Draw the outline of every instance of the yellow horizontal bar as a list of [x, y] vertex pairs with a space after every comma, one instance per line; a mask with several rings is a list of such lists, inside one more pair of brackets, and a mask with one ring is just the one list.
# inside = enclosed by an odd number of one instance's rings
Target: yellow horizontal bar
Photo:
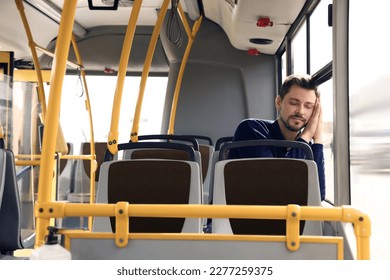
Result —
[[[296, 248], [290, 250], [294, 251], [298, 249], [300, 243], [306, 239], [299, 235], [297, 228], [290, 224], [291, 216], [298, 217], [297, 221], [306, 219], [324, 221], [330, 221], [351, 222], [354, 226], [358, 251], [357, 259], [370, 259], [370, 251], [369, 238], [371, 234], [371, 228], [370, 219], [364, 214], [359, 211], [348, 206], [344, 206], [332, 208], [326, 208], [314, 206], [302, 206], [296, 205], [278, 206], [226, 205], [159, 205], [141, 204], [131, 205], [126, 202], [119, 202], [116, 204], [72, 204], [60, 202], [36, 202], [35, 215], [38, 218], [58, 218], [66, 216], [110, 216], [114, 217], [125, 226], [119, 235], [117, 226], [117, 234], [114, 236], [116, 241], [120, 240], [122, 244], [116, 243], [118, 247], [125, 247], [128, 241], [125, 237], [132, 238], [135, 233], [125, 233], [128, 229], [128, 219], [123, 220], [126, 216], [133, 217], [184, 217], [192, 218], [196, 217], [203, 218], [233, 218], [256, 219], [285, 219], [287, 227], [286, 235], [284, 241], [287, 243], [292, 240], [297, 244]], [[343, 252], [339, 245], [338, 259], [342, 259]], [[310, 236], [312, 241], [317, 242], [315, 236]], [[121, 209], [120, 213], [117, 209]], [[65, 229], [64, 232], [69, 233]]]
[[60, 155], [60, 159], [74, 159], [89, 160], [93, 160], [95, 158], [94, 155]]
[[36, 166], [40, 165], [40, 161], [38, 160], [17, 160], [16, 162], [15, 160], [15, 165], [18, 166]]
[[[25, 82], [33, 82], [37, 83], [38, 81], [37, 75], [35, 70], [21, 69], [15, 69], [13, 79], [14, 77], [14, 81]], [[41, 71], [43, 82], [50, 82], [51, 72], [51, 70], [41, 70]]]
[[22, 154], [16, 154], [18, 155], [14, 155], [15, 159], [40, 159], [41, 157], [41, 155], [39, 154], [32, 154], [28, 155]]
[[[221, 234], [207, 234], [185, 233], [128, 233], [128, 239], [155, 240], [228, 240], [255, 241], [282, 242], [286, 242], [286, 236], [278, 235], [243, 235]], [[115, 233], [107, 232], [94, 232], [82, 230], [72, 230], [60, 229], [58, 234], [65, 234], [71, 238], [79, 238], [102, 239], [115, 239]], [[327, 244], [338, 243], [343, 241], [343, 237], [319, 236], [301, 236], [301, 242], [304, 243], [316, 243], [315, 242]]]
[[[269, 206], [237, 205], [203, 205], [191, 204], [187, 205], [167, 204], [128, 204], [128, 212], [130, 217], [150, 217], [203, 218], [207, 217], [220, 218], [235, 218], [258, 219], [286, 219], [287, 213], [287, 206]], [[37, 207], [57, 209], [57, 211], [51, 211], [48, 213], [40, 212], [38, 215], [42, 217], [52, 218], [54, 217], [58, 218], [66, 216], [115, 216], [115, 210], [116, 204], [73, 204], [61, 202], [48, 202], [37, 204]], [[314, 220], [343, 221], [348, 222], [343, 213], [346, 207], [327, 208], [312, 206], [300, 206], [301, 216], [301, 220]]]
[[[94, 155], [59, 155], [59, 158], [62, 159], [76, 159], [89, 160], [94, 159]], [[17, 159], [30, 159], [28, 160], [36, 159], [40, 159], [41, 157], [41, 155], [40, 154], [22, 155], [19, 155], [21, 154], [13, 156]]]

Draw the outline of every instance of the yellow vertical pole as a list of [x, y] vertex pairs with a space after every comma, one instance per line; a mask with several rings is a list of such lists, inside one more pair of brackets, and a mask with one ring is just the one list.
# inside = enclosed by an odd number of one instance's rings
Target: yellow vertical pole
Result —
[[127, 28], [126, 33], [123, 44], [118, 71], [117, 83], [115, 91], [111, 121], [110, 131], [108, 137], [108, 149], [112, 154], [116, 154], [118, 151], [118, 137], [119, 133], [118, 130], [120, 111], [121, 102], [124, 83], [125, 78], [132, 45], [136, 27], [136, 25], [139, 14], [141, 8], [142, 0], [135, 0], [132, 9]]
[[22, 0], [15, 0], [15, 3], [17, 7], [21, 17], [22, 21], [27, 37], [33, 60], [35, 71], [37, 76], [38, 86], [37, 91], [38, 89], [38, 97], [41, 105], [42, 111], [42, 120], [44, 123], [44, 119], [46, 112], [46, 102], [43, 84], [43, 79], [39, 61], [36, 49], [36, 44], [33, 39], [33, 38], [24, 10], [24, 6]]
[[[53, 70], [51, 78], [51, 86], [46, 118], [45, 119], [45, 130], [43, 138], [41, 165], [39, 176], [38, 195], [35, 216], [38, 213], [46, 210], [38, 204], [51, 201], [51, 187], [53, 176], [54, 156], [59, 123], [59, 118], [62, 88], [64, 77], [66, 70], [66, 63], [69, 51], [75, 14], [76, 8], [77, 0], [69, 0], [64, 2], [61, 20], [59, 28], [53, 65]], [[43, 244], [45, 233], [47, 233], [47, 227], [50, 223], [50, 218], [37, 217], [36, 226], [36, 238], [35, 245], [39, 246]]]
[[[83, 63], [82, 59], [77, 43], [75, 36], [73, 35], [71, 40], [72, 44], [78, 64], [81, 66], [80, 73], [81, 77], [83, 81], [83, 85], [85, 97], [86, 109], [88, 113], [89, 118], [90, 132], [90, 150], [91, 156], [90, 162], [91, 160], [90, 167], [90, 202], [91, 204], [95, 202], [95, 175], [97, 167], [96, 157], [95, 144], [94, 135], [93, 122], [91, 108], [89, 93], [86, 80], [85, 71], [83, 67]], [[88, 228], [92, 230], [92, 222], [93, 220], [91, 216], [88, 219]]]
[[[174, 134], [174, 126], [176, 115], [177, 105], [181, 87], [183, 77], [186, 66], [191, 49], [196, 35], [200, 27], [203, 17], [201, 16], [194, 24], [192, 32], [189, 37], [185, 52], [183, 57], [178, 76], [175, 89], [171, 108], [170, 121], [169, 120], [168, 134]], [[184, 16], [181, 16], [184, 23], [185, 21], [186, 23]], [[187, 26], [186, 24], [183, 26]]]
[[142, 106], [143, 98], [145, 90], [147, 78], [149, 74], [150, 68], [152, 61], [158, 38], [164, 18], [168, 9], [169, 4], [170, 0], [164, 0], [164, 1], [161, 7], [159, 15], [154, 28], [147, 52], [147, 53], [141, 78], [138, 98], [137, 100], [132, 129], [130, 138], [132, 142], [138, 142], [138, 138], [139, 124]]
[[369, 260], [370, 258], [370, 245], [371, 227], [371, 223], [369, 217], [366, 215], [360, 215], [355, 219], [354, 226], [354, 232], [356, 237], [357, 247], [357, 259], [360, 260]]

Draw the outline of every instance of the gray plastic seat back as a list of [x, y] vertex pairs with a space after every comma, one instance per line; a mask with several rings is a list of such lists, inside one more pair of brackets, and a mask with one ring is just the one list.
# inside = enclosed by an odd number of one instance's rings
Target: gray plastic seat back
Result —
[[1, 150], [1, 155], [2, 165], [5, 165], [5, 172], [3, 194], [0, 211], [0, 248], [1, 254], [12, 254], [15, 250], [23, 248], [21, 237], [21, 218], [20, 201], [15, 169], [14, 157], [12, 151], [6, 150]]
[[[264, 158], [252, 158], [250, 159], [239, 159], [219, 161], [216, 165], [215, 170], [214, 193], [213, 200], [213, 204], [234, 205], [284, 205], [292, 204], [317, 206], [321, 205], [320, 200], [319, 187], [316, 162], [309, 160], [296, 159]], [[285, 220], [261, 220], [239, 219], [213, 219], [213, 232], [220, 233], [285, 235], [286, 229]], [[301, 234], [311, 234], [322, 235], [322, 227], [320, 222], [301, 221]]]
[[[168, 160], [162, 159], [132, 159], [104, 162], [101, 168], [97, 197], [97, 203], [116, 203], [119, 201], [127, 201], [132, 204], [201, 204], [202, 200], [202, 196], [199, 165], [195, 162], [189, 161]], [[175, 218], [131, 218], [129, 227], [131, 232], [194, 232], [198, 233], [202, 231], [202, 219], [192, 218], [185, 219]], [[95, 217], [93, 230], [106, 232], [115, 230], [115, 220], [104, 217]]]
[[6, 162], [6, 154], [4, 150], [2, 149], [0, 149], [0, 208], [1, 210], [2, 199], [3, 201], [3, 196], [5, 185], [4, 181], [5, 181]]

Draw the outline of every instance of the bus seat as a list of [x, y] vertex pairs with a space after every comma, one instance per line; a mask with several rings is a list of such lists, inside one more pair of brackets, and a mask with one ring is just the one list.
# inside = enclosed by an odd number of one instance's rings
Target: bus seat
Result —
[[[210, 180], [207, 176], [209, 161], [209, 155], [211, 152], [212, 147], [207, 145], [200, 145], [195, 138], [191, 136], [173, 135], [147, 135], [145, 136], [140, 136], [139, 139], [142, 144], [134, 145], [135, 143], [131, 144], [132, 142], [119, 145], [118, 149], [123, 151], [123, 159], [165, 159], [188, 160], [193, 160], [199, 164], [201, 172], [200, 174], [203, 187], [202, 193], [204, 197], [205, 186], [204, 182], [208, 183]], [[170, 142], [145, 142], [145, 140], [152, 140], [154, 139], [166, 140]], [[187, 151], [183, 145], [187, 145], [189, 147]], [[156, 143], [160, 143], [158, 148]], [[194, 153], [194, 159], [191, 158]], [[202, 201], [207, 201], [202, 198]], [[179, 146], [173, 146], [177, 144]]]
[[[195, 151], [195, 149], [191, 146], [186, 144], [171, 142], [131, 142], [118, 145], [118, 151], [123, 151], [123, 159], [153, 159], [172, 159], [179, 160], [196, 161], [200, 166], [200, 153]], [[105, 161], [112, 160], [114, 155], [105, 155]]]
[[[198, 145], [198, 150], [199, 151], [195, 150], [195, 161], [200, 165], [201, 169], [201, 174], [203, 186], [203, 202], [206, 203], [209, 198], [209, 191], [211, 172], [211, 168], [212, 156], [215, 148], [211, 145], [202, 143]], [[124, 151], [123, 156], [124, 159], [143, 159], [150, 158], [163, 159], [167, 159], [190, 160], [183, 151], [162, 149], [152, 149], [146, 148], [144, 149], [128, 149]]]
[[[69, 194], [74, 188], [73, 183], [74, 185], [74, 160], [70, 159], [60, 159], [59, 168], [59, 184], [57, 196], [57, 200], [66, 200]], [[67, 143], [68, 150], [68, 154], [71, 155], [73, 154], [73, 143]]]
[[[123, 159], [138, 158], [149, 158], [168, 159], [191, 160], [193, 159], [188, 158], [189, 154], [181, 148], [177, 149], [171, 149], [163, 147], [162, 149], [154, 147], [144, 147], [141, 151], [141, 148], [137, 147], [136, 150], [129, 148], [122, 148], [124, 151]], [[195, 159], [201, 167], [201, 155], [199, 151], [199, 143], [194, 137], [178, 135], [157, 134], [155, 135], [142, 135], [138, 137], [139, 142], [145, 143], [144, 141], [148, 141], [147, 143], [153, 143], [152, 141], [158, 140], [162, 143], [171, 143], [184, 144], [191, 146], [195, 152]], [[166, 140], [163, 142], [161, 140]]]
[[19, 192], [16, 177], [14, 157], [12, 151], [8, 150], [0, 150], [0, 156], [1, 170], [0, 174], [1, 184], [0, 199], [2, 191], [2, 199], [0, 202], [0, 255], [12, 255], [15, 250], [24, 248], [21, 233], [21, 214]]
[[[77, 160], [75, 167], [75, 186], [73, 191], [68, 196], [68, 200], [71, 202], [89, 202], [90, 184], [90, 160]], [[95, 173], [95, 181], [96, 183], [99, 177], [100, 167], [104, 159], [104, 156], [107, 149], [107, 142], [95, 142], [95, 150], [97, 165], [97, 169]], [[89, 142], [81, 143], [80, 155], [88, 155], [91, 153], [90, 144]]]
[[202, 175], [203, 181], [203, 203], [208, 204], [209, 198], [210, 188], [212, 173], [212, 164], [213, 158], [214, 148], [212, 145], [200, 144], [199, 149], [201, 156]]
[[[202, 195], [199, 166], [196, 162], [164, 159], [133, 159], [129, 160], [121, 160], [104, 162], [101, 167], [97, 197], [97, 203], [116, 203], [119, 201], [127, 201], [133, 204], [201, 204], [202, 200]], [[202, 219], [198, 218], [132, 218], [129, 227], [131, 232], [185, 232], [198, 233], [202, 232]], [[93, 224], [93, 231], [104, 232], [110, 232], [115, 230], [115, 220], [107, 217], [96, 217]]]
[[246, 147], [259, 146], [274, 146], [278, 147], [293, 148], [291, 147], [302, 149], [305, 153], [308, 159], [313, 160], [313, 154], [311, 148], [306, 143], [295, 141], [278, 140], [270, 139], [263, 139], [240, 141], [236, 142], [232, 142], [234, 136], [228, 136], [226, 137], [222, 137], [217, 140], [215, 150], [213, 157], [212, 182], [210, 186], [210, 203], [212, 203], [212, 200], [214, 188], [214, 181], [215, 165], [218, 161], [230, 158], [229, 157], [229, 153], [230, 149]]
[[[320, 198], [318, 176], [316, 163], [312, 160], [277, 158], [246, 158], [242, 159], [223, 160], [216, 163], [215, 170], [215, 174], [213, 203], [226, 205], [280, 205], [297, 204], [303, 206], [321, 206]], [[239, 234], [260, 234], [285, 235], [286, 231], [285, 220], [260, 220], [238, 219], [213, 219], [212, 224], [212, 232], [218, 233]], [[322, 223], [315, 221], [301, 221], [300, 228], [300, 233], [307, 235], [322, 235]]]
[[5, 186], [5, 182], [4, 184], [6, 173], [6, 155], [4, 149], [0, 148], [0, 210], [1, 208], [2, 200]]
[[212, 156], [214, 152], [214, 146], [212, 138], [208, 136], [200, 135], [180, 135], [186, 137], [191, 137], [195, 139], [199, 142], [199, 150], [201, 157], [201, 169], [203, 181], [203, 203], [208, 203], [209, 199], [209, 192], [211, 180], [212, 166]]
[[207, 204], [212, 204], [213, 193], [214, 175], [215, 169], [215, 165], [217, 162], [219, 158], [219, 153], [221, 146], [232, 141], [233, 137], [234, 136], [227, 136], [217, 139], [211, 158], [211, 163], [209, 175], [209, 185], [208, 194], [209, 192]]
[[217, 139], [215, 146], [215, 150], [218, 151], [220, 150], [221, 146], [225, 144], [225, 143], [229, 143], [232, 142], [233, 138], [233, 136], [225, 136], [223, 137], [219, 137], [221, 138]]

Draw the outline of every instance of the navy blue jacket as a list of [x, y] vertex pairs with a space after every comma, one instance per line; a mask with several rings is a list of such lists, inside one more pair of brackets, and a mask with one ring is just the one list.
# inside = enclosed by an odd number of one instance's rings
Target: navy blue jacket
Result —
[[[255, 119], [246, 119], [240, 123], [236, 130], [233, 138], [233, 142], [237, 141], [261, 139], [268, 139], [285, 140], [277, 121], [271, 121]], [[229, 158], [233, 159], [236, 158], [272, 157], [285, 158], [296, 158], [305, 159], [306, 156], [303, 150], [293, 148], [289, 149], [281, 147], [249, 147], [245, 148], [240, 148], [232, 149], [229, 153]], [[295, 141], [300, 141], [309, 144], [313, 152], [314, 158], [317, 165], [319, 177], [321, 200], [325, 200], [325, 173], [324, 160], [323, 145], [316, 143], [308, 143], [300, 137]]]

